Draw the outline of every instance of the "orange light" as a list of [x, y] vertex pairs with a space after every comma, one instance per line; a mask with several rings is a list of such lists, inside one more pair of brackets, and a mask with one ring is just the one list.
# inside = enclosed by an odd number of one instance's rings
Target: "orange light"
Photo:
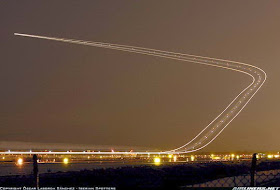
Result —
[[195, 159], [195, 158], [192, 154], [191, 156], [191, 161], [194, 161]]
[[220, 156], [216, 156], [211, 159], [215, 160], [220, 160], [222, 158]]
[[271, 159], [272, 157], [273, 159], [273, 155], [267, 155], [267, 158]]
[[22, 164], [23, 166], [23, 159], [21, 158], [20, 157], [17, 161], [17, 165], [21, 166]]
[[69, 159], [68, 158], [64, 158], [63, 161], [64, 164], [68, 164], [69, 163]]
[[158, 157], [155, 157], [154, 160], [155, 165], [160, 165], [161, 161], [162, 160]]

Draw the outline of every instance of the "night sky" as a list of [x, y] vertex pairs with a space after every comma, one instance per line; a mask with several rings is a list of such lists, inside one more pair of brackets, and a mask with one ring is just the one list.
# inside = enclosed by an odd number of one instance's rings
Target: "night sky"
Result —
[[18, 141], [40, 143], [64, 143], [98, 145], [135, 146], [165, 149], [175, 148], [189, 141], [209, 123], [251, 82], [251, 78], [243, 74], [222, 69], [150, 56], [99, 48], [13, 36], [14, 32], [130, 45], [239, 61], [260, 67], [269, 75], [265, 84], [243, 111], [212, 144], [202, 150], [207, 151], [231, 151], [280, 150], [279, 136], [280, 132], [280, 84], [280, 1], [274, 0], [223, 1], [186, 0], [178, 1], [91, 1], [7, 1], [1, 0], [0, 5], [0, 88], [0, 141]]

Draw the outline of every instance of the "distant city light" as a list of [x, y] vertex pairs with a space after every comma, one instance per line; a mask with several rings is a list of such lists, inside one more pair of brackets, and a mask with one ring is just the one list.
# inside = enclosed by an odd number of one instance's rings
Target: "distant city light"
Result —
[[173, 159], [174, 162], [178, 161], [177, 160], [177, 156], [174, 156]]
[[173, 156], [174, 155], [170, 154], [169, 153], [168, 158], [172, 158]]

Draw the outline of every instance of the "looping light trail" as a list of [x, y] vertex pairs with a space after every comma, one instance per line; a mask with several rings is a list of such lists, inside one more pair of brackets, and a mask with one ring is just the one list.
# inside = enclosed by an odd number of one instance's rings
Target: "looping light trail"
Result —
[[[255, 66], [239, 62], [200, 56], [172, 52], [153, 49], [132, 46], [98, 42], [86, 41], [43, 36], [26, 34], [20, 33], [14, 33], [14, 35], [18, 36], [51, 40], [63, 42], [97, 47], [110, 49], [147, 55], [171, 59], [174, 60], [189, 62], [230, 70], [242, 73], [252, 77], [252, 82], [236, 96], [224, 110], [199, 133], [191, 140], [187, 143], [175, 149], [167, 151], [161, 152], [135, 152], [135, 154], [150, 154], [187, 153], [197, 151], [207, 146], [218, 137], [221, 133], [244, 108], [253, 97], [258, 91], [264, 83], [266, 79], [266, 73], [261, 69]], [[127, 152], [116, 152], [112, 153], [108, 152], [103, 152], [110, 154], [127, 154]]]

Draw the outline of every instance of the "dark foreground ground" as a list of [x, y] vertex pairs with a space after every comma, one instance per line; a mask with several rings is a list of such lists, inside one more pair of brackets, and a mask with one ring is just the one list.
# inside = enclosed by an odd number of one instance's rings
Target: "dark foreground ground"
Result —
[[[104, 169], [85, 170], [74, 172], [63, 172], [44, 174], [40, 174], [40, 187], [57, 187], [61, 186], [66, 187], [71, 187], [75, 186], [84, 187], [93, 187], [97, 186], [104, 187], [116, 187], [116, 189], [177, 189], [181, 186], [204, 182], [224, 177], [235, 176], [248, 173], [250, 170], [250, 162], [229, 163], [214, 162], [210, 163], [188, 164], [160, 166], [148, 166], [126, 167], [111, 169], [112, 168]], [[33, 186], [33, 175], [27, 175], [25, 176], [8, 176], [0, 178], [0, 186], [11, 186], [15, 187], [22, 186]], [[280, 169], [280, 162], [263, 162], [258, 165], [258, 170], [263, 170]], [[280, 183], [273, 181], [275, 185]]]

